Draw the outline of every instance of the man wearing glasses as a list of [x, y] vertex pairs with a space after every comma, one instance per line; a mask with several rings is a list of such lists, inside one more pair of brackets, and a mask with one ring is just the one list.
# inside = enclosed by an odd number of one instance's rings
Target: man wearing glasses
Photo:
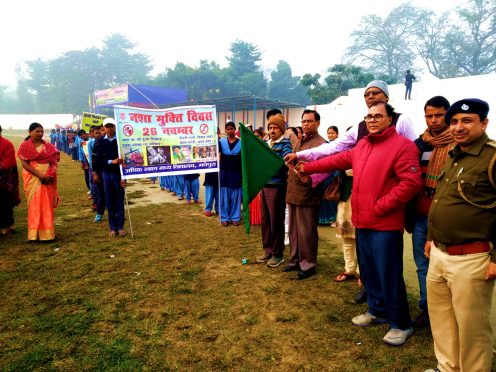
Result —
[[[343, 151], [351, 149], [356, 145], [358, 141], [364, 137], [369, 133], [365, 121], [361, 121], [358, 125], [353, 126], [350, 130], [341, 135], [334, 141], [322, 145], [318, 147], [302, 151], [295, 151], [295, 153], [289, 154], [284, 158], [286, 162], [297, 160], [314, 160]], [[364, 99], [368, 109], [374, 104], [378, 102], [388, 103], [389, 97], [388, 86], [383, 80], [374, 80], [367, 85], [364, 94]], [[392, 118], [392, 125], [395, 126], [398, 133], [411, 140], [415, 140], [417, 137], [413, 128], [413, 124], [410, 118], [406, 115], [395, 112]]]
[[364, 119], [370, 134], [353, 149], [315, 161], [298, 164], [297, 169], [303, 176], [318, 173], [328, 173], [352, 168], [354, 177], [351, 202], [352, 206], [352, 222], [356, 229], [356, 233], [360, 271], [368, 291], [368, 311], [353, 318], [352, 323], [358, 326], [367, 326], [380, 323], [389, 323], [390, 329], [383, 339], [385, 343], [395, 346], [403, 345], [413, 332], [409, 311], [406, 289], [403, 277], [403, 235], [406, 205], [420, 190], [422, 186], [421, 173], [419, 169], [418, 149], [413, 142], [398, 134], [392, 123], [395, 111], [389, 104], [375, 103], [370, 108]]
[[[288, 163], [298, 160], [303, 160], [310, 161], [314, 160], [354, 148], [358, 142], [360, 140], [369, 134], [368, 128], [365, 121], [361, 121], [358, 125], [356, 125], [332, 142], [326, 143], [318, 147], [302, 151], [296, 151], [286, 156], [284, 160]], [[364, 93], [364, 99], [368, 109], [374, 104], [378, 102], [388, 103], [389, 97], [388, 86], [383, 80], [373, 80], [367, 86]], [[413, 141], [417, 138], [413, 128], [413, 124], [410, 118], [406, 115], [394, 112], [392, 117], [391, 125], [396, 127], [396, 132]], [[364, 288], [352, 299], [356, 303], [362, 303], [366, 301], [366, 288]], [[323, 181], [328, 175], [321, 177], [312, 177], [313, 184], [317, 184]]]
[[[288, 266], [282, 270], [286, 272], [298, 271], [298, 280], [306, 279], [314, 275], [317, 256], [318, 242], [318, 238], [317, 223], [320, 204], [323, 194], [323, 183], [313, 189], [310, 177], [300, 177], [293, 171], [289, 171], [286, 197], [286, 201], [289, 211], [289, 236], [291, 251], [291, 255]], [[318, 134], [318, 128], [320, 124], [320, 117], [319, 113], [313, 110], [304, 110], [301, 121], [303, 132], [304, 134], [302, 139], [297, 141], [295, 147], [296, 151], [310, 149], [325, 143], [325, 139]]]

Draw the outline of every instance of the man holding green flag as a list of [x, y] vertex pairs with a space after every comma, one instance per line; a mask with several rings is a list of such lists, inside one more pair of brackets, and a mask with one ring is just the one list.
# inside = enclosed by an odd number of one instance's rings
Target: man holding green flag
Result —
[[[274, 268], [280, 265], [284, 260], [284, 242], [285, 230], [284, 221], [285, 217], [287, 180], [288, 172], [287, 167], [283, 165], [277, 171], [264, 186], [261, 192], [261, 205], [262, 219], [261, 223], [262, 239], [264, 254], [256, 259], [258, 263], [267, 263], [267, 266]], [[270, 138], [267, 142], [268, 147], [282, 159], [288, 154], [292, 152], [292, 146], [290, 140], [284, 136], [286, 129], [286, 123], [282, 114], [278, 114], [270, 117], [268, 125], [268, 129]]]
[[241, 144], [242, 180], [242, 187], [243, 213], [246, 232], [250, 233], [249, 204], [265, 185], [280, 168], [284, 166], [284, 161], [263, 142], [240, 122]]

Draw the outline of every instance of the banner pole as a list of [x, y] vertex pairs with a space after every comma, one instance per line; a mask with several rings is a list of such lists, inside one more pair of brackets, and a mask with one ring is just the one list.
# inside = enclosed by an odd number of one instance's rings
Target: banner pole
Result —
[[127, 209], [128, 213], [129, 224], [130, 226], [131, 236], [134, 240], [134, 235], [133, 231], [131, 218], [129, 206], [127, 192], [127, 186], [125, 189], [125, 196]]

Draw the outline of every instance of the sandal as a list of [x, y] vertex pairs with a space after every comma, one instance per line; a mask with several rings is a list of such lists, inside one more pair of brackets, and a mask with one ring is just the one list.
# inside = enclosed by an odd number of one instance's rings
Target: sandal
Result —
[[118, 231], [119, 236], [126, 236], [127, 234], [125, 230], [121, 229]]
[[117, 235], [116, 231], [112, 230], [109, 232], [109, 237], [113, 238], [116, 237], [116, 233]]
[[241, 224], [241, 222], [240, 221], [236, 221], [231, 223], [235, 226], [240, 226]]
[[355, 278], [355, 274], [348, 273], [346, 272], [342, 272], [334, 278], [334, 282], [343, 282], [348, 280], [353, 279]]
[[228, 227], [229, 223], [227, 222], [223, 222], [221, 223], [222, 227]]

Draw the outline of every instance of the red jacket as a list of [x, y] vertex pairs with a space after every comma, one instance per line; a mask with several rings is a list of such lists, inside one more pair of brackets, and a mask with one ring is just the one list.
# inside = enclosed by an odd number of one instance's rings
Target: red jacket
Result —
[[403, 230], [404, 226], [405, 205], [419, 192], [422, 187], [418, 150], [416, 146], [412, 141], [397, 133], [395, 127], [391, 126], [381, 133], [369, 135], [358, 142], [353, 149], [334, 155], [329, 156], [310, 163], [305, 163], [304, 170], [306, 174], [321, 173], [328, 173], [337, 170], [353, 169], [353, 183], [351, 203], [352, 207], [352, 221], [355, 227], [382, 231]]

